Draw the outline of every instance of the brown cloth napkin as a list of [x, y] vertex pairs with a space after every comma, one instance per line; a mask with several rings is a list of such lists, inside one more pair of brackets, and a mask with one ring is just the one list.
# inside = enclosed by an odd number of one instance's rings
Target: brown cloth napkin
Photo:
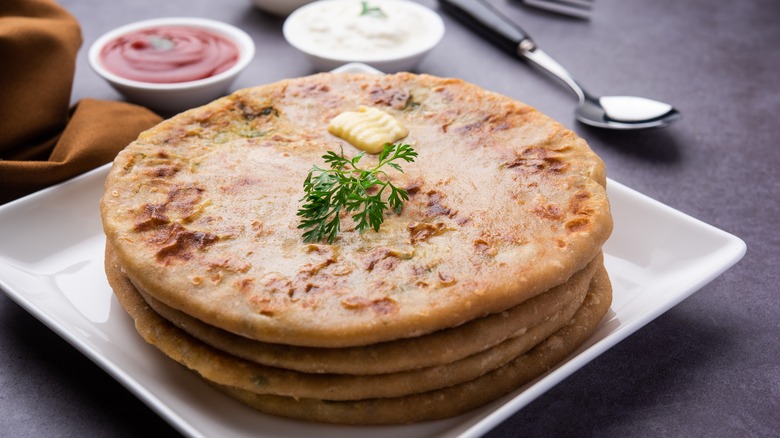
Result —
[[126, 103], [86, 99], [69, 108], [77, 53], [82, 43], [81, 31], [77, 20], [52, 0], [0, 0], [0, 204], [4, 203], [62, 181], [109, 162], [142, 131], [158, 123], [162, 118], [147, 109]]

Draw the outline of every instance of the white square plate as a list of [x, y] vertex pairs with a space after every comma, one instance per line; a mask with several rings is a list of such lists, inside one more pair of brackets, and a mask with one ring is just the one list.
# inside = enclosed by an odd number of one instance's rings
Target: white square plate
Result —
[[606, 266], [614, 287], [614, 300], [611, 310], [593, 336], [571, 356], [551, 371], [510, 394], [483, 407], [454, 418], [403, 426], [377, 427], [343, 427], [292, 421], [258, 413], [219, 393], [141, 339], [135, 330], [132, 321], [116, 301], [105, 277], [103, 266], [104, 239], [98, 206], [109, 164], [69, 181], [0, 207], [0, 286], [9, 296], [104, 369], [184, 434], [195, 437], [273, 436], [278, 437], [374, 437], [481, 436], [593, 359], [702, 287], [741, 259], [747, 247], [741, 239], [688, 216], [610, 180], [608, 188], [615, 225], [614, 231], [604, 248]]
[[611, 310], [594, 335], [566, 361], [535, 381], [484, 407], [452, 419], [397, 427], [343, 427], [304, 423], [280, 419], [255, 412], [220, 394], [146, 343], [137, 334], [130, 319], [114, 298], [103, 271], [104, 240], [98, 207], [108, 169], [107, 165], [72, 180], [0, 207], [0, 287], [13, 299], [98, 364], [182, 432], [191, 436], [282, 436], [357, 437], [480, 436], [606, 350], [684, 299], [729, 268], [743, 256], [746, 248], [742, 240], [681, 213], [611, 180], [607, 185], [616, 227], [605, 247], [605, 263], [614, 286], [614, 300]]

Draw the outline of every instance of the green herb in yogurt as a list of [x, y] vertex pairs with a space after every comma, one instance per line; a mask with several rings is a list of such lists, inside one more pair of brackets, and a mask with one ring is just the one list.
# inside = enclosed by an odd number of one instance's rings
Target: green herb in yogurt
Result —
[[369, 5], [367, 0], [361, 0], [361, 9], [360, 16], [368, 16], [383, 17], [387, 17], [383, 10], [379, 7]]

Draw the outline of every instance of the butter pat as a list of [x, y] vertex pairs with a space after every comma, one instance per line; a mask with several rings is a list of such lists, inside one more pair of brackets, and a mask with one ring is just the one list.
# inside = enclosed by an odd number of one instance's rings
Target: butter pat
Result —
[[358, 111], [342, 113], [332, 119], [328, 127], [328, 132], [345, 140], [359, 149], [371, 154], [379, 154], [386, 144], [392, 144], [408, 135], [408, 130], [397, 120], [389, 114], [376, 108], [361, 106]]

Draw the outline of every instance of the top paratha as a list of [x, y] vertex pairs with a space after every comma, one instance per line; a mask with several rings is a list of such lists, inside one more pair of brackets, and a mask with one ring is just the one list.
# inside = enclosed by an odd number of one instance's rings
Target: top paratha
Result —
[[[141, 289], [162, 302], [213, 325], [261, 341], [320, 347], [346, 347], [421, 335], [507, 309], [567, 280], [597, 255], [613, 227], [606, 195], [604, 165], [581, 138], [527, 105], [458, 80], [404, 73], [395, 75], [320, 74], [245, 90], [179, 115], [147, 131], [119, 154], [109, 175], [101, 207], [105, 232], [129, 278]], [[323, 165], [321, 157], [328, 149], [355, 156], [356, 148], [326, 132], [329, 120], [362, 105], [377, 107], [399, 119], [411, 132], [405, 139], [419, 154], [415, 163], [404, 165], [405, 173], [391, 173], [395, 185], [406, 188], [411, 196], [400, 215], [388, 214], [380, 232], [357, 233], [347, 218], [335, 244], [303, 244], [296, 216], [304, 178], [313, 164]]]

